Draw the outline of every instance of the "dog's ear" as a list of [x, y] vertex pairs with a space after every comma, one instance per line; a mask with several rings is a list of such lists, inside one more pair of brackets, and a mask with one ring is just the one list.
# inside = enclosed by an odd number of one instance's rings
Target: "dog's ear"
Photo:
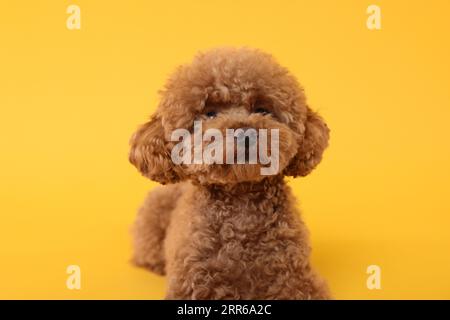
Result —
[[297, 176], [305, 176], [308, 174], [318, 165], [322, 158], [322, 154], [328, 145], [329, 135], [329, 129], [326, 124], [320, 116], [308, 108], [307, 109], [307, 117], [304, 125], [305, 129], [302, 140], [300, 141], [297, 153], [286, 168], [284, 172], [285, 175], [296, 177]]
[[152, 117], [150, 121], [144, 124], [135, 132], [130, 141], [131, 149], [130, 148], [129, 158], [130, 162], [145, 176], [153, 180], [163, 184], [174, 183], [180, 180], [178, 174], [175, 172], [173, 163], [170, 156], [170, 151], [164, 136], [164, 129], [160, 117], [156, 115]]

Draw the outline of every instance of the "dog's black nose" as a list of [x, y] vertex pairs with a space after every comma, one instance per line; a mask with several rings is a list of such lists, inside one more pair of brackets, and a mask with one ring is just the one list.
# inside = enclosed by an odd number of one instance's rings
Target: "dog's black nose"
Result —
[[[248, 127], [240, 127], [241, 130], [237, 137], [237, 139], [243, 142], [244, 142], [245, 149], [247, 150], [250, 148], [251, 144], [253, 144], [255, 139], [257, 135], [258, 134], [254, 132], [255, 130], [254, 128]], [[250, 133], [249, 130], [252, 130]], [[243, 139], [244, 141], [241, 140]]]
[[248, 151], [250, 147], [250, 137], [246, 136], [245, 139], [245, 149]]

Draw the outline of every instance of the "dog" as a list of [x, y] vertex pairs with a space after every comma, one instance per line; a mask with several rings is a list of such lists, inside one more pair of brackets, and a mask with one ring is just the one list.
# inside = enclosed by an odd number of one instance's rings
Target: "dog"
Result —
[[[148, 122], [142, 125], [131, 138], [129, 160], [145, 177], [162, 184], [151, 191], [138, 213], [133, 229], [134, 251], [133, 262], [160, 275], [167, 275], [167, 299], [329, 299], [330, 295], [327, 285], [312, 269], [309, 261], [310, 251], [308, 232], [295, 206], [295, 200], [289, 187], [284, 180], [285, 176], [295, 177], [308, 175], [320, 162], [329, 140], [329, 129], [321, 117], [308, 106], [303, 89], [292, 74], [270, 55], [257, 49], [245, 48], [217, 48], [198, 54], [190, 64], [181, 66], [171, 75], [162, 91], [159, 106]], [[180, 128], [193, 134], [194, 121], [201, 121], [203, 131], [213, 127], [223, 133], [227, 129], [247, 128], [277, 130], [279, 135], [278, 152], [278, 172], [271, 175], [261, 175], [261, 163], [228, 164], [208, 163], [175, 164], [172, 158], [172, 150], [178, 141], [173, 141], [172, 133]], [[204, 147], [209, 142], [202, 140]]]

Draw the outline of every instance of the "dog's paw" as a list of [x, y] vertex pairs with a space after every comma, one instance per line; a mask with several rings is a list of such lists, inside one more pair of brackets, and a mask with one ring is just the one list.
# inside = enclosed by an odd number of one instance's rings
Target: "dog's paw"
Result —
[[131, 261], [135, 266], [146, 269], [156, 274], [163, 276], [166, 274], [165, 271], [165, 263], [162, 261], [158, 261], [147, 259], [144, 257], [138, 256], [134, 256]]

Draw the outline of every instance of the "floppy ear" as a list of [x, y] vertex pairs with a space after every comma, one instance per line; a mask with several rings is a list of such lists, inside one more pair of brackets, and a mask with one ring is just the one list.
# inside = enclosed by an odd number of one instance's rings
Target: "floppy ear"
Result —
[[161, 118], [158, 116], [153, 116], [150, 121], [142, 125], [131, 138], [130, 143], [131, 147], [129, 155], [129, 160], [142, 174], [150, 179], [164, 184], [177, 182], [180, 179], [174, 169], [174, 165], [170, 156], [170, 152], [164, 137], [164, 129], [162, 125]]
[[302, 139], [299, 144], [298, 151], [285, 170], [283, 174], [295, 177], [298, 176], [305, 176], [308, 174], [318, 165], [322, 158], [322, 154], [328, 145], [329, 135], [329, 129], [320, 116], [312, 111], [308, 107], [308, 111], [305, 126], [305, 131]]

